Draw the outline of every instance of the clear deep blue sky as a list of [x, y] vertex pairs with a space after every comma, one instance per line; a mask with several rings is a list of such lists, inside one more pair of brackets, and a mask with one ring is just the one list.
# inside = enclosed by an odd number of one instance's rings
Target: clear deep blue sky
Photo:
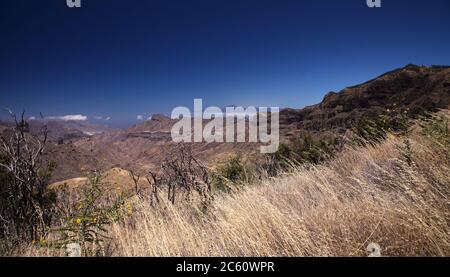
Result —
[[290, 107], [297, 108], [320, 102], [327, 91], [338, 91], [348, 86], [363, 82], [387, 71], [410, 63], [421, 64], [450, 64], [450, 0], [383, 0], [381, 9], [368, 9], [365, 0], [162, 0], [82, 0], [82, 9], [68, 9], [64, 0], [0, 0], [0, 106], [20, 111], [25, 108], [29, 117], [43, 112], [47, 117], [81, 113], [91, 119], [95, 116], [111, 116], [112, 124], [123, 124], [135, 121], [138, 114], [169, 113], [173, 107], [181, 105], [192, 107], [194, 98], [203, 98], [207, 106], [245, 105]]

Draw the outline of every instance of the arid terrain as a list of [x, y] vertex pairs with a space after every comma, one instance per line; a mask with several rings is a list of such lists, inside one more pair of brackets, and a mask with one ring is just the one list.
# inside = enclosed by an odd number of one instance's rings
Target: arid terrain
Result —
[[[57, 211], [65, 216], [43, 218], [57, 227], [30, 242], [25, 241], [9, 255], [41, 256], [65, 256], [68, 242], [81, 244], [83, 255], [90, 256], [367, 256], [371, 250], [366, 247], [373, 242], [386, 256], [450, 256], [450, 212], [449, 208], [450, 184], [450, 67], [409, 65], [403, 68], [391, 71], [365, 83], [327, 94], [321, 103], [301, 109], [283, 109], [280, 115], [280, 133], [283, 144], [275, 155], [258, 154], [258, 144], [234, 143], [193, 143], [182, 149], [171, 140], [170, 131], [175, 121], [163, 115], [154, 115], [152, 119], [125, 129], [117, 129], [74, 122], [48, 122], [49, 140], [43, 154], [43, 164], [55, 164], [45, 188], [56, 194]], [[28, 136], [39, 135], [44, 122], [32, 120], [27, 127], [19, 126]], [[13, 123], [0, 122], [0, 130], [6, 139], [14, 134]]]
[[[408, 110], [408, 116], [414, 118], [426, 112], [433, 112], [450, 107], [450, 68], [441, 66], [428, 67], [412, 65], [386, 73], [365, 83], [347, 88], [339, 92], [328, 92], [321, 103], [301, 109], [283, 109], [280, 115], [280, 125], [281, 139], [285, 141], [309, 131], [319, 136], [343, 135], [359, 120], [365, 116], [373, 116], [381, 114], [387, 110]], [[151, 120], [125, 129], [113, 129], [101, 126], [86, 126], [78, 122], [64, 122], [50, 121], [49, 126], [51, 143], [47, 153], [48, 159], [56, 162], [57, 168], [52, 177], [54, 183], [81, 177], [95, 170], [105, 172], [115, 168], [138, 171], [144, 173], [148, 170], [159, 168], [161, 162], [174, 146], [171, 139], [170, 130], [175, 121], [164, 115], [154, 115]], [[236, 152], [251, 153], [257, 152], [257, 144], [199, 143], [192, 145], [194, 153], [208, 164], [213, 164]], [[42, 123], [35, 121], [31, 123], [31, 130], [37, 132]]]
[[[174, 205], [162, 196], [156, 207], [140, 197], [132, 197], [126, 205], [126, 220], [108, 226], [108, 233], [112, 238], [111, 243], [98, 255], [159, 257], [165, 256], [368, 256], [372, 254], [370, 245], [380, 246], [380, 256], [450, 256], [449, 218], [448, 199], [450, 195], [450, 147], [434, 137], [424, 135], [416, 125], [414, 131], [407, 137], [412, 146], [411, 153], [405, 154], [405, 138], [392, 136], [380, 144], [365, 147], [347, 148], [337, 157], [322, 165], [310, 166], [297, 166], [275, 178], [264, 178], [246, 183], [244, 187], [233, 193], [218, 193], [207, 213], [200, 210], [194, 203], [178, 202]], [[26, 256], [66, 256], [65, 248], [46, 247], [46, 240], [52, 241], [51, 236], [40, 244], [35, 242], [20, 253]], [[115, 175], [127, 176], [118, 170]]]

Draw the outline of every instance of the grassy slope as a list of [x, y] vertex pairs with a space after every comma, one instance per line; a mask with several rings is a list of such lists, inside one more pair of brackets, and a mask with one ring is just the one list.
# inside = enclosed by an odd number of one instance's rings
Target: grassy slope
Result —
[[[175, 206], [165, 203], [158, 209], [149, 208], [145, 202], [135, 201], [133, 215], [127, 224], [112, 225], [109, 233], [115, 244], [112, 255], [121, 256], [367, 256], [366, 246], [373, 241], [381, 246], [383, 256], [450, 256], [450, 211], [449, 207], [450, 181], [450, 150], [418, 134], [413, 134], [411, 138], [413, 151], [411, 165], [402, 160], [399, 148], [404, 143], [401, 138], [391, 137], [383, 143], [374, 147], [345, 150], [340, 156], [325, 165], [312, 168], [296, 168], [293, 172], [277, 178], [261, 181], [257, 184], [250, 184], [243, 190], [231, 195], [217, 196], [207, 216], [191, 206]], [[25, 255], [55, 255], [52, 251], [30, 247]]]
[[447, 152], [419, 136], [412, 138], [414, 163], [409, 165], [401, 160], [398, 147], [403, 142], [397, 138], [392, 138], [377, 147], [345, 151], [341, 156], [327, 165], [309, 169], [297, 168], [295, 173], [250, 186], [243, 191], [232, 196], [224, 196], [216, 199], [212, 214], [206, 217], [191, 209], [174, 208], [169, 205], [164, 209], [156, 211], [139, 204], [133, 223], [126, 227], [115, 225], [111, 232], [117, 244], [116, 255], [135, 256], [345, 256], [366, 256], [366, 246], [372, 242], [380, 243], [384, 255], [394, 256], [403, 255], [414, 256], [419, 255], [450, 256], [450, 213], [449, 206], [450, 180], [450, 160]]

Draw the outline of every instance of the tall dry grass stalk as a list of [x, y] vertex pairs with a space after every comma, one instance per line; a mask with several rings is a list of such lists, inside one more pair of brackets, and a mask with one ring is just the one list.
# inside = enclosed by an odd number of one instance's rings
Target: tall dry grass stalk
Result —
[[207, 215], [190, 206], [175, 206], [164, 202], [159, 209], [150, 208], [145, 202], [137, 202], [135, 214], [126, 225], [116, 224], [109, 230], [115, 241], [115, 255], [120, 256], [367, 256], [366, 247], [371, 241], [381, 245], [383, 256], [450, 256], [450, 212], [449, 208], [450, 178], [450, 161], [448, 153], [416, 135], [412, 140], [414, 152], [412, 165], [401, 160], [398, 147], [403, 141], [393, 137], [376, 147], [353, 149], [348, 149], [328, 164], [311, 168], [299, 168], [293, 173], [247, 186], [243, 191], [230, 195], [222, 195], [216, 198], [212, 207]]

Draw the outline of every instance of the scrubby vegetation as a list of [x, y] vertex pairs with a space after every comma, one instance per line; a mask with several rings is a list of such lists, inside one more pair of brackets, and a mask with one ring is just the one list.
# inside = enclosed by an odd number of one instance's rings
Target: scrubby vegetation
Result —
[[113, 226], [112, 230], [118, 242], [116, 255], [135, 256], [349, 256], [367, 256], [366, 247], [373, 241], [381, 246], [383, 256], [450, 256], [449, 218], [448, 199], [450, 192], [450, 160], [443, 148], [417, 130], [407, 136], [414, 151], [410, 152], [411, 163], [407, 162], [399, 148], [404, 142], [405, 136], [390, 136], [380, 143], [363, 147], [348, 147], [328, 162], [313, 166], [299, 165], [289, 173], [279, 177], [253, 181], [254, 185], [248, 186], [236, 193], [217, 195], [208, 215], [200, 214], [183, 205], [173, 206], [163, 202], [164, 209], [149, 209], [145, 202], [138, 202], [139, 209], [135, 215], [136, 225], [132, 227]]
[[444, 115], [432, 115], [427, 118], [423, 119], [421, 123], [422, 128], [422, 134], [432, 139], [441, 146], [445, 148], [450, 148], [450, 119]]
[[55, 195], [47, 189], [50, 175], [54, 167], [52, 163], [45, 165], [42, 158], [47, 138], [47, 129], [43, 129], [40, 136], [30, 136], [28, 125], [24, 119], [24, 114], [19, 120], [11, 111], [11, 115], [15, 122], [15, 128], [8, 132], [7, 135], [1, 137], [0, 158], [0, 179], [1, 183], [0, 190], [0, 253], [9, 253], [18, 247], [21, 243], [39, 239], [45, 236], [47, 227], [51, 222], [53, 214], [53, 205], [55, 201]]
[[381, 114], [372, 116], [365, 116], [361, 119], [353, 126], [352, 130], [355, 135], [353, 142], [360, 146], [373, 145], [381, 142], [387, 139], [388, 135], [391, 134], [404, 135], [409, 131], [411, 123], [408, 116], [409, 110], [404, 110], [398, 109], [394, 106], [390, 108], [387, 108], [385, 112]]
[[59, 219], [58, 227], [50, 230], [50, 239], [46, 241], [46, 246], [55, 248], [60, 248], [64, 249], [67, 244], [79, 244], [82, 256], [106, 256], [110, 253], [111, 239], [108, 235], [108, 226], [115, 222], [123, 222], [128, 215], [131, 215], [133, 208], [131, 204], [127, 200], [128, 196], [121, 192], [111, 193], [102, 181], [102, 175], [95, 174], [89, 178], [88, 183], [78, 193], [72, 192], [66, 187], [62, 188], [59, 192], [59, 198], [56, 204], [56, 213]]
[[219, 165], [213, 173], [213, 185], [214, 189], [219, 191], [226, 192], [231, 192], [235, 189], [241, 187], [247, 183], [254, 179], [255, 169], [250, 166], [248, 161], [245, 161], [241, 154], [237, 154], [230, 157]]
[[261, 165], [262, 169], [270, 176], [276, 176], [281, 173], [294, 169], [300, 165], [318, 165], [332, 158], [342, 150], [343, 143], [341, 138], [336, 137], [330, 138], [314, 138], [311, 134], [307, 133], [302, 136], [303, 137], [293, 139], [288, 143], [281, 144], [278, 151], [265, 157], [265, 161]]
[[[450, 193], [450, 141], [448, 112], [429, 117], [412, 126], [401, 117], [392, 120], [388, 117], [366, 118], [357, 124], [349, 144], [338, 138], [318, 138], [308, 134], [282, 145], [276, 154], [252, 159], [238, 155], [232, 156], [212, 169], [206, 168], [182, 145], [162, 163], [160, 174], [149, 173], [147, 177], [149, 186], [144, 189], [136, 187], [135, 196], [109, 192], [98, 175], [93, 177], [81, 193], [75, 197], [68, 191], [60, 191], [52, 210], [52, 220], [47, 223], [44, 236], [39, 243], [32, 243], [29, 239], [21, 241], [19, 254], [30, 256], [66, 256], [66, 244], [75, 243], [80, 244], [83, 256], [367, 256], [366, 246], [373, 242], [379, 244], [385, 256], [450, 256], [450, 211], [447, 206]], [[2, 174], [2, 181], [8, 183], [11, 176]]]

